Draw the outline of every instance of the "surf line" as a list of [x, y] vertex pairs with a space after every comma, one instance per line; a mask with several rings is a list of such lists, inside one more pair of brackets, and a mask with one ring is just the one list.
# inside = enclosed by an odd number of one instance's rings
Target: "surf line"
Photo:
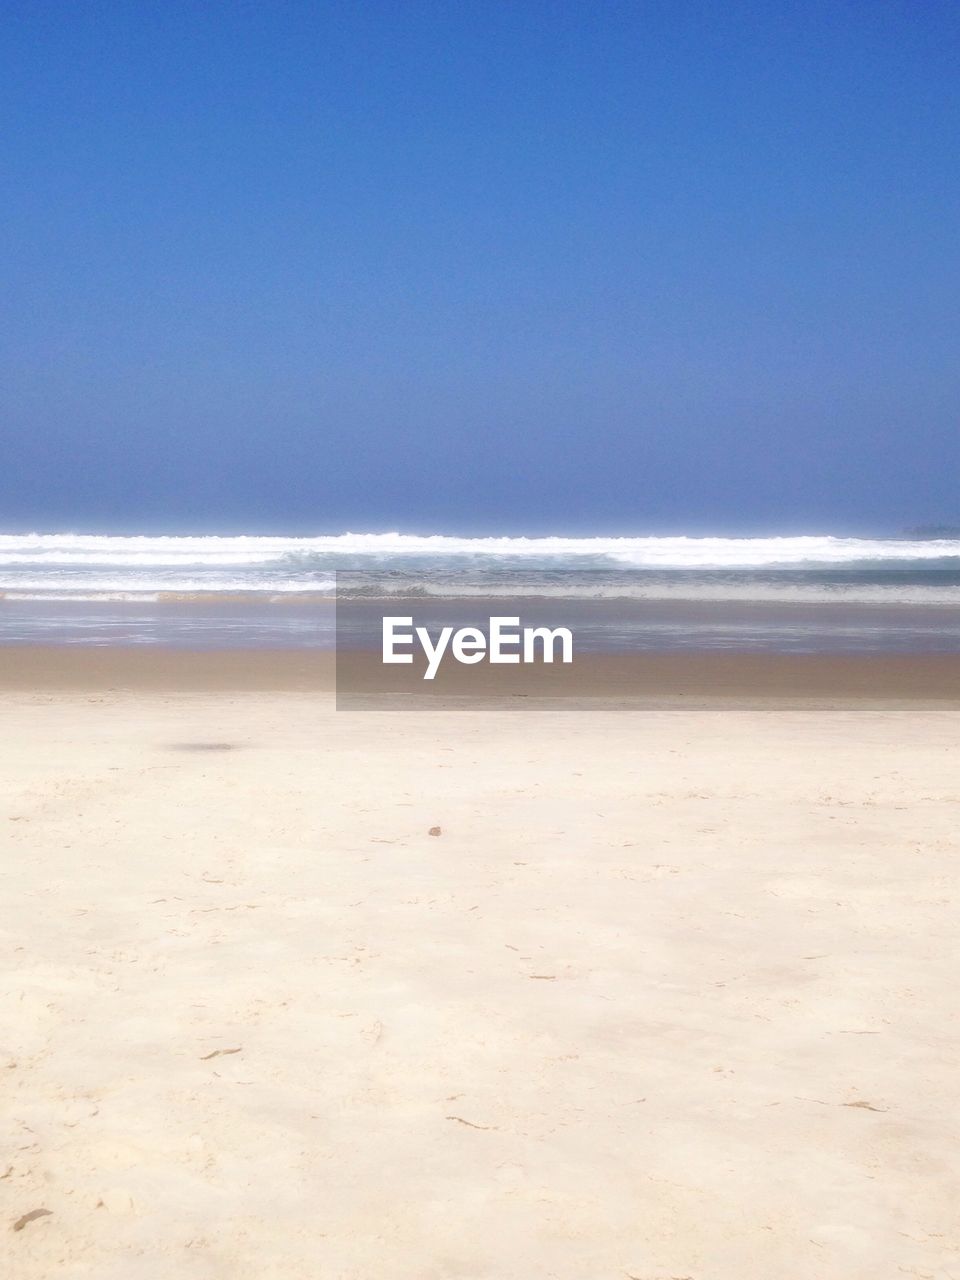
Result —
[[423, 680], [433, 680], [448, 653], [460, 664], [471, 665], [487, 660], [490, 664], [553, 663], [558, 649], [561, 663], [570, 664], [573, 659], [573, 636], [567, 627], [520, 627], [519, 616], [490, 616], [487, 632], [472, 626], [455, 629], [451, 626], [441, 627], [434, 640], [426, 627], [414, 626], [411, 616], [383, 616], [382, 621], [382, 660], [384, 664], [413, 664], [414, 650], [418, 644], [427, 660]]

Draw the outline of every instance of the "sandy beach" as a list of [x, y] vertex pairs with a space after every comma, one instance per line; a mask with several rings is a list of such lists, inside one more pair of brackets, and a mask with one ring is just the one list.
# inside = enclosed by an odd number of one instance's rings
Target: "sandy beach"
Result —
[[209, 1280], [446, 1280], [453, 1277], [669, 1280], [876, 1280], [960, 1276], [957, 1172], [955, 959], [959, 725], [950, 701], [861, 698], [692, 697], [614, 705], [336, 713], [330, 690], [207, 688], [185, 658], [181, 688], [105, 688], [68, 661], [60, 685], [39, 679], [36, 654], [31, 685], [8, 677], [2, 705], [3, 938], [1, 1252], [9, 1276]]
[[188, 4], [15, 4], [1, 25], [6, 323], [0, 338], [0, 1280], [960, 1280], [960, 401], [957, 374], [960, 5], [929, 3]]

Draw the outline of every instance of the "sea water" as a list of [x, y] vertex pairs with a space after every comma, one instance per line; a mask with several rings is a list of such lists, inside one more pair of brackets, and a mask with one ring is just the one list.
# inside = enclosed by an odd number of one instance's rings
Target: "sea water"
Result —
[[514, 601], [510, 610], [576, 624], [580, 647], [617, 650], [721, 649], [808, 652], [960, 652], [960, 539], [850, 539], [826, 535], [767, 537], [477, 537], [350, 532], [309, 537], [256, 536], [97, 536], [62, 533], [0, 534], [0, 643], [158, 644], [191, 647], [333, 647], [335, 596], [434, 602], [440, 612], [449, 600]]

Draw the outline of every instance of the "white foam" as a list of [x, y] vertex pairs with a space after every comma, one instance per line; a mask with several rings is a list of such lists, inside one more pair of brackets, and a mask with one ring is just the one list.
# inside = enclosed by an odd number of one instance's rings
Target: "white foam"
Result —
[[287, 595], [332, 593], [337, 585], [334, 578], [298, 581], [259, 580], [241, 577], [223, 578], [167, 578], [159, 582], [155, 579], [133, 582], [129, 579], [93, 575], [67, 576], [52, 578], [18, 578], [9, 582], [0, 581], [0, 597], [8, 599], [84, 599], [143, 600], [148, 596], [164, 596], [214, 594], [254, 594]]
[[471, 575], [492, 570], [536, 572], [562, 569], [682, 571], [807, 569], [811, 570], [878, 569], [877, 582], [809, 587], [796, 583], [639, 583], [627, 593], [647, 598], [761, 598], [790, 589], [798, 600], [857, 592], [920, 601], [915, 592], [943, 601], [957, 599], [954, 586], [881, 583], [882, 569], [895, 567], [913, 569], [960, 566], [960, 540], [863, 539], [816, 536], [741, 538], [711, 537], [477, 537], [349, 532], [315, 537], [237, 536], [129, 536], [37, 533], [0, 535], [0, 593], [114, 593], [266, 592], [279, 595], [332, 590], [335, 569], [417, 570], [429, 592], [431, 571], [455, 571], [465, 592]]
[[839, 565], [862, 562], [923, 561], [960, 556], [960, 540], [863, 539], [814, 536], [743, 538], [674, 536], [595, 538], [551, 537], [492, 537], [460, 538], [443, 535], [363, 534], [348, 533], [303, 538], [266, 536], [102, 536], [67, 534], [0, 535], [0, 565], [29, 563], [151, 566], [192, 564], [217, 566], [277, 563], [287, 557], [326, 555], [349, 557], [477, 557], [539, 559], [608, 558], [612, 563], [646, 568], [704, 568]]

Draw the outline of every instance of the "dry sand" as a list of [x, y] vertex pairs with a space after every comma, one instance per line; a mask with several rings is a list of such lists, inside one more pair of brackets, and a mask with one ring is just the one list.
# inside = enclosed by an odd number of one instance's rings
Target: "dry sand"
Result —
[[960, 724], [950, 703], [864, 700], [827, 707], [703, 699], [695, 705], [335, 713], [329, 693], [36, 693], [2, 694], [2, 1119], [0, 1274], [21, 1280], [474, 1280], [888, 1280], [960, 1277], [956, 990]]

